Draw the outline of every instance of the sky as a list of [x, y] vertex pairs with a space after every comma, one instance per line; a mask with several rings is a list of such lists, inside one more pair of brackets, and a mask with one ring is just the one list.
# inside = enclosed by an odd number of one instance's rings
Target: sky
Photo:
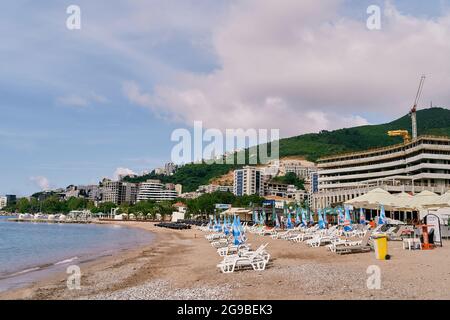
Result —
[[[413, 101], [420, 75], [427, 75], [421, 107], [429, 106], [431, 99], [435, 105], [449, 107], [450, 92], [450, 1], [436, 0], [367, 1], [355, 0], [121, 0], [114, 1], [100, 0], [41, 1], [17, 0], [1, 3], [0, 11], [0, 194], [29, 195], [37, 191], [77, 184], [96, 183], [104, 177], [114, 177], [123, 172], [138, 173], [161, 166], [171, 159], [171, 151], [175, 144], [171, 139], [172, 132], [179, 128], [191, 129], [195, 121], [202, 121], [204, 128], [229, 129], [279, 129], [281, 137], [346, 127], [390, 121], [407, 113]], [[81, 8], [81, 30], [70, 30], [66, 27], [67, 7], [74, 4]], [[381, 8], [381, 29], [372, 31], [367, 28], [367, 7], [376, 4]]]

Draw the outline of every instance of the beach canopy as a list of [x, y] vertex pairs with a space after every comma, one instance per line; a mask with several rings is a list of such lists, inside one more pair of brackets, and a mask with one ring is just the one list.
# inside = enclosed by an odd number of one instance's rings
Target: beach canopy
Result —
[[378, 209], [382, 204], [386, 209], [391, 210], [395, 208], [396, 201], [397, 199], [392, 195], [388, 192], [380, 188], [376, 188], [363, 195], [345, 202], [345, 205], [350, 205], [354, 207], [360, 208], [373, 209]]
[[437, 204], [438, 204], [439, 207], [450, 207], [450, 191], [447, 191], [447, 192], [440, 196]]
[[417, 210], [421, 209], [425, 206], [432, 206], [436, 205], [441, 201], [441, 197], [434, 193], [426, 190], [414, 196], [411, 202], [411, 207]]
[[414, 198], [413, 196], [407, 193], [403, 192], [400, 193], [394, 196], [396, 199], [396, 209], [399, 210], [412, 210], [411, 203]]
[[439, 201], [441, 204], [445, 204], [446, 206], [450, 207], [450, 190], [448, 191], [441, 196], [439, 197]]

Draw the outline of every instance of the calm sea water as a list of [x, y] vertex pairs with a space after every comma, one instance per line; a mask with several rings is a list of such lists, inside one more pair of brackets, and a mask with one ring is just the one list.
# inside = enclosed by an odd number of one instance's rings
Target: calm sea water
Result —
[[76, 224], [51, 224], [7, 221], [8, 217], [0, 217], [0, 291], [3, 291], [27, 285], [51, 272], [65, 270], [69, 265], [109, 255], [119, 250], [131, 248], [151, 242], [153, 236], [146, 231], [114, 225]]

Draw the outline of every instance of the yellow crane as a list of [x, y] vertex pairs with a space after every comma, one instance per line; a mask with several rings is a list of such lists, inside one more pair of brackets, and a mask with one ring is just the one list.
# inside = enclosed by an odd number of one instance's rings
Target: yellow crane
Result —
[[388, 131], [388, 135], [392, 137], [397, 136], [401, 136], [403, 139], [405, 144], [411, 141], [411, 138], [409, 132], [406, 130], [391, 130], [393, 131]]

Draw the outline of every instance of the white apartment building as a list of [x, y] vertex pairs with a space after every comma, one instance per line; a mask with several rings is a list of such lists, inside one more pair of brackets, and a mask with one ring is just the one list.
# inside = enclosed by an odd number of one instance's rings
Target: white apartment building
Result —
[[416, 193], [426, 190], [441, 194], [450, 189], [450, 141], [449, 137], [421, 136], [411, 142], [359, 152], [350, 153], [323, 158], [318, 160], [318, 192], [314, 194], [314, 208], [321, 208], [346, 201], [363, 194], [376, 187], [381, 187], [390, 192], [407, 192]]
[[4, 208], [5, 206], [6, 208], [7, 202], [7, 197], [5, 196], [0, 196], [0, 209]]
[[139, 187], [139, 191], [137, 197], [137, 201], [153, 200], [157, 201], [172, 200], [176, 199], [178, 196], [177, 190], [174, 188], [167, 188], [167, 185], [163, 184], [160, 180], [154, 180], [150, 179], [145, 182], [141, 183]]
[[257, 194], [263, 196], [264, 192], [261, 169], [254, 167], [247, 166], [242, 169], [234, 170], [234, 177], [233, 192], [236, 196], [249, 195]]
[[208, 185], [203, 185], [199, 186], [197, 191], [200, 192], [204, 193], [223, 192], [233, 192], [233, 186], [228, 186], [220, 185], [210, 184]]
[[294, 173], [298, 178], [303, 179], [305, 180], [309, 178], [311, 173], [317, 170], [316, 165], [312, 162], [304, 160], [282, 160], [279, 167], [280, 169], [280, 175], [284, 175], [288, 173]]

